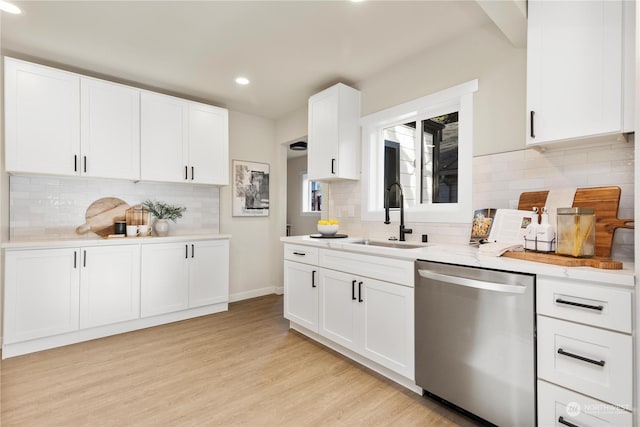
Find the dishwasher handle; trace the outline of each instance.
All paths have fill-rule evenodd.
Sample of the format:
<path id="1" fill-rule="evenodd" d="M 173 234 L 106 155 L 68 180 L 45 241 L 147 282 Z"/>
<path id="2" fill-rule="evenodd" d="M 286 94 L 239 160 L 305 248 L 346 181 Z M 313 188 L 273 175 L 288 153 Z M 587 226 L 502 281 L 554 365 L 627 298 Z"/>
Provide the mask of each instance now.
<path id="1" fill-rule="evenodd" d="M 512 285 L 487 281 L 467 278 L 438 273 L 427 270 L 418 270 L 419 275 L 424 278 L 436 280 L 457 285 L 504 293 L 519 294 L 523 294 L 526 290 L 526 286 L 518 285 Z"/>

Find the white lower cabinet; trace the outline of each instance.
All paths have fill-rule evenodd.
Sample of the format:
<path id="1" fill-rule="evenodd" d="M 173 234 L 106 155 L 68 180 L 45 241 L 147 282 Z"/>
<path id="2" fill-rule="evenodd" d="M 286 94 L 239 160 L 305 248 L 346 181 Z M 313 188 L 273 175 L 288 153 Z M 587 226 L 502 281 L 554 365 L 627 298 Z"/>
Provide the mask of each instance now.
<path id="1" fill-rule="evenodd" d="M 413 288 L 403 286 L 342 272 L 321 268 L 320 273 L 320 316 L 319 334 L 337 343 L 409 378 L 414 378 L 413 354 L 414 350 L 414 325 Z"/>
<path id="2" fill-rule="evenodd" d="M 3 345 L 74 331 L 79 328 L 79 287 L 80 283 L 78 249 L 63 248 L 65 249 L 48 249 L 9 251 L 5 253 L 5 280 Z"/>
<path id="3" fill-rule="evenodd" d="M 151 244 L 142 246 L 141 316 L 146 317 L 228 301 L 228 279 L 229 269 L 228 240 L 218 240 L 216 241 L 207 241 Z"/>
<path id="4" fill-rule="evenodd" d="M 391 277 L 391 273 L 400 267 L 399 277 L 406 278 L 405 269 L 413 270 L 413 262 L 398 260 L 394 261 L 382 257 L 286 244 L 285 251 L 284 273 L 285 277 L 284 304 L 285 318 L 335 344 L 400 375 L 404 378 L 414 380 L 414 290 L 412 284 L 397 284 L 368 276 L 366 272 L 372 272 L 371 276 Z M 344 271 L 334 269 L 339 265 Z M 344 255 L 344 263 L 338 261 Z"/>
<path id="5" fill-rule="evenodd" d="M 135 245 L 111 246 L 82 248 L 82 263 L 80 277 L 80 328 L 87 328 L 115 323 L 139 318 L 140 314 L 140 245 Z"/>
<path id="6" fill-rule="evenodd" d="M 600 283 L 537 276 L 537 314 L 538 408 L 539 425 L 616 426 L 632 426 L 633 377 L 634 367 L 632 336 L 626 332 L 631 332 L 631 291 Z"/>
<path id="7" fill-rule="evenodd" d="M 5 358 L 193 317 L 227 310 L 229 275 L 229 241 L 225 239 L 196 239 L 169 243 L 136 243 L 112 244 L 78 247 L 53 247 L 33 249 L 4 249 L 4 309 L 2 358 Z"/>
<path id="8" fill-rule="evenodd" d="M 5 258 L 5 317 L 3 343 L 11 343 L 51 336 L 82 329 L 139 318 L 140 279 L 139 258 L 139 245 L 91 247 L 7 251 Z"/>
<path id="9" fill-rule="evenodd" d="M 318 333 L 318 288 L 317 281 L 318 266 L 286 260 L 284 262 L 284 317 L 293 322 L 297 323 L 313 332 Z"/>

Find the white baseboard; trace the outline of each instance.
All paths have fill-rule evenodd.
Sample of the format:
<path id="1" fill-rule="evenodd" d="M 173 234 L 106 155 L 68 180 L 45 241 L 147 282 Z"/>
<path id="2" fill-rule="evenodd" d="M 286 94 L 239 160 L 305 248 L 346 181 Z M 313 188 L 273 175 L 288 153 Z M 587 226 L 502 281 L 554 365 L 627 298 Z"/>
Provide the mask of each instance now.
<path id="1" fill-rule="evenodd" d="M 235 302 L 239 301 L 258 297 L 273 294 L 283 294 L 283 287 L 267 287 L 263 288 L 242 292 L 231 294 L 229 296 L 229 302 Z"/>

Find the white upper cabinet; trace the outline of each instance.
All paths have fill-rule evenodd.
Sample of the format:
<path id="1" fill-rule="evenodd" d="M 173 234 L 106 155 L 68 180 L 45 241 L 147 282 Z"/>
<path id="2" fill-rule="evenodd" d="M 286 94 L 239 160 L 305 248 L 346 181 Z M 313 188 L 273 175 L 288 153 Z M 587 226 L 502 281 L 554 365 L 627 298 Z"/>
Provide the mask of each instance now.
<path id="1" fill-rule="evenodd" d="M 134 88 L 96 79 L 81 77 L 81 127 L 82 175 L 93 177 L 130 179 L 131 180 L 140 180 L 140 91 Z"/>
<path id="2" fill-rule="evenodd" d="M 219 185 L 229 185 L 229 151 L 228 110 L 56 69 L 11 58 L 5 57 L 5 163 L 7 172 L 106 178 Z"/>
<path id="3" fill-rule="evenodd" d="M 187 172 L 188 156 L 187 147 L 184 143 L 187 139 L 187 102 L 178 98 L 144 91 L 141 95 L 141 180 L 148 181 L 185 182 L 188 178 Z"/>
<path id="4" fill-rule="evenodd" d="M 190 102 L 189 107 L 188 126 L 188 144 L 190 175 L 190 180 L 195 183 L 225 185 L 229 184 L 228 137 L 228 110 L 208 105 Z"/>
<path id="5" fill-rule="evenodd" d="M 627 87 L 632 80 L 633 69 L 625 59 L 625 52 L 633 51 L 634 35 L 633 20 L 627 19 L 634 2 L 600 0 L 596 1 L 554 1 L 532 0 L 528 2 L 527 89 L 527 144 L 533 145 L 557 141 L 591 137 L 633 131 L 633 124 L 627 119 L 632 108 L 633 87 Z"/>
<path id="6" fill-rule="evenodd" d="M 80 77 L 75 74 L 6 57 L 5 58 L 4 76 L 5 80 L 5 165 L 7 171 L 16 172 L 61 175 L 79 175 L 80 160 Z"/>
<path id="7" fill-rule="evenodd" d="M 360 91 L 339 83 L 309 98 L 308 119 L 308 176 L 310 180 L 327 181 L 341 179 L 358 180 L 360 175 Z"/>
<path id="8" fill-rule="evenodd" d="M 147 181 L 184 182 L 219 185 L 227 185 L 229 180 L 228 159 L 228 110 L 216 107 L 149 92 L 143 92 L 141 102 L 141 179 Z"/>

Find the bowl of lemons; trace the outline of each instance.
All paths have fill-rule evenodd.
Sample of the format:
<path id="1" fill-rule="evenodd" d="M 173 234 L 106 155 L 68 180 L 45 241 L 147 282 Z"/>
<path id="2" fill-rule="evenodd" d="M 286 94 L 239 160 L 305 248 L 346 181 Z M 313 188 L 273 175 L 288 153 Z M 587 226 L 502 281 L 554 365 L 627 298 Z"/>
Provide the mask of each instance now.
<path id="1" fill-rule="evenodd" d="M 317 226 L 318 232 L 324 236 L 331 236 L 336 234 L 338 230 L 339 226 L 339 222 L 333 218 L 328 220 L 318 220 Z"/>

